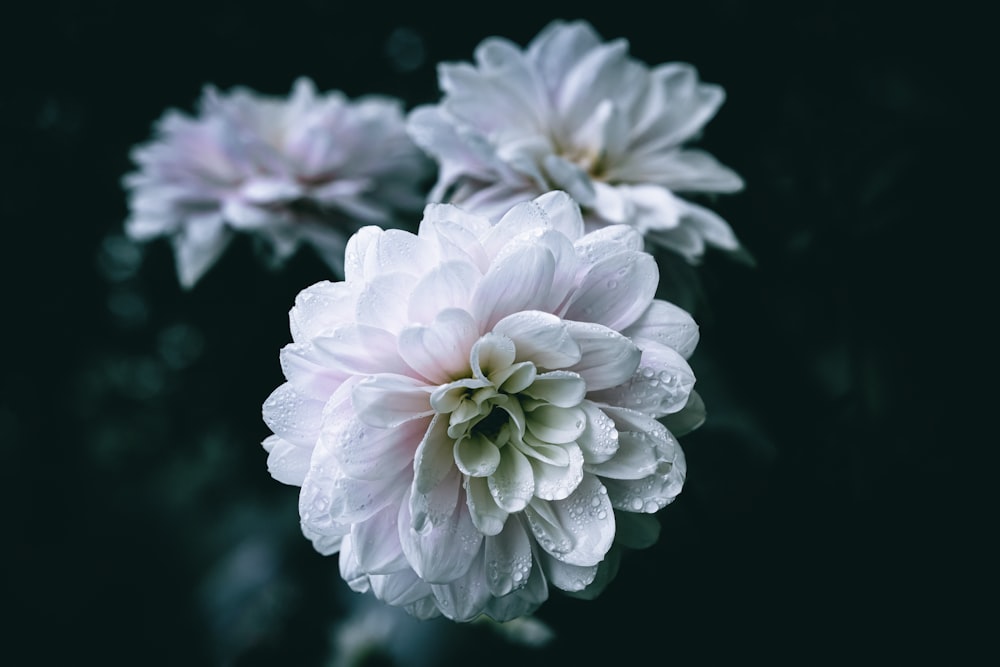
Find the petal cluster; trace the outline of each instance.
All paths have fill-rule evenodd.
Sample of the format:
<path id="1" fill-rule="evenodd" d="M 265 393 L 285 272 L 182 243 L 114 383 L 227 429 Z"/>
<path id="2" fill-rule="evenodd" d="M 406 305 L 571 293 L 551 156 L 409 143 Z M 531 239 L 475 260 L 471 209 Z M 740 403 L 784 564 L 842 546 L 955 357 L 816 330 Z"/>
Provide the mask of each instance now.
<path id="1" fill-rule="evenodd" d="M 173 244 L 179 281 L 190 289 L 219 257 L 237 233 L 249 233 L 258 241 L 272 263 L 278 266 L 304 244 L 311 245 L 339 276 L 347 237 L 364 224 L 394 225 L 406 215 L 418 215 L 424 201 L 423 183 L 431 171 L 429 161 L 406 135 L 403 105 L 391 97 L 371 96 L 350 100 L 337 90 L 319 95 L 311 79 L 299 78 L 288 98 L 268 97 L 240 87 L 224 93 L 211 86 L 205 88 L 194 117 L 171 109 L 157 122 L 153 139 L 134 148 L 131 157 L 138 168 L 124 177 L 130 212 L 125 231 L 139 242 L 167 236 Z"/>
<path id="2" fill-rule="evenodd" d="M 696 427 L 703 412 L 687 359 L 698 342 L 698 327 L 686 311 L 654 297 L 659 271 L 635 227 L 613 224 L 588 233 L 578 204 L 564 192 L 555 191 L 515 205 L 495 223 L 450 204 L 428 204 L 417 233 L 362 227 L 346 244 L 344 281 L 313 284 L 299 294 L 289 316 L 292 340 L 279 354 L 286 381 L 263 404 L 263 418 L 273 433 L 264 441 L 270 473 L 279 481 L 301 487 L 299 505 L 302 530 L 322 554 L 338 553 L 342 576 L 355 590 L 368 592 L 421 618 L 442 615 L 461 622 L 485 614 L 501 622 L 533 612 L 554 587 L 581 596 L 597 594 L 614 573 L 618 548 L 647 546 L 657 539 L 658 523 L 654 515 L 681 491 L 685 473 L 684 455 L 667 422 Z"/>
<path id="3" fill-rule="evenodd" d="M 449 201 L 496 219 L 516 202 L 552 190 L 565 190 L 584 208 L 588 228 L 609 224 L 630 224 L 654 241 L 695 263 L 709 245 L 733 252 L 741 247 L 731 228 L 718 214 L 675 193 L 727 193 L 742 189 L 743 180 L 705 151 L 685 147 L 713 117 L 724 100 L 723 88 L 701 82 L 693 66 L 670 62 L 651 68 L 629 56 L 626 40 L 603 41 L 591 25 L 582 21 L 553 21 L 524 49 L 499 36 L 485 40 L 475 50 L 475 63 L 442 63 L 438 69 L 443 98 L 438 104 L 420 106 L 409 113 L 408 128 L 415 141 L 439 163 L 439 178 L 429 197 L 434 201 Z"/>

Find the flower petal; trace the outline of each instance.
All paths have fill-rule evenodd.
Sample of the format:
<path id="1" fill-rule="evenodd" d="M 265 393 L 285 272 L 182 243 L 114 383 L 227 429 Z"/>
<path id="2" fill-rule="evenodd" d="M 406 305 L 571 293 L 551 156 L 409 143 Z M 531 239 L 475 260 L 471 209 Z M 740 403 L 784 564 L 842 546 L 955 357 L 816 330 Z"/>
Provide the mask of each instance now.
<path id="1" fill-rule="evenodd" d="M 492 596 L 500 597 L 525 586 L 528 580 L 532 566 L 531 542 L 528 533 L 518 520 L 507 521 L 501 533 L 484 538 L 485 573 L 488 586 Z"/>
<path id="2" fill-rule="evenodd" d="M 470 353 L 479 335 L 478 326 L 470 314 L 464 310 L 448 308 L 438 313 L 429 325 L 412 324 L 401 330 L 398 339 L 398 351 L 403 360 L 412 368 L 433 383 L 443 384 L 468 374 Z"/>
<path id="3" fill-rule="evenodd" d="M 556 558 L 571 565 L 588 566 L 597 564 L 602 560 L 613 542 L 615 531 L 614 515 L 605 488 L 594 475 L 586 475 L 576 489 L 568 498 L 558 501 L 547 501 L 535 498 L 525 510 L 525 515 L 537 540 L 543 549 Z"/>
<path id="4" fill-rule="evenodd" d="M 587 422 L 586 427 L 576 441 L 581 450 L 585 464 L 595 464 L 608 460 L 617 452 L 619 434 L 612 419 L 607 415 L 593 402 L 585 399 L 580 405 L 586 417 Z"/>
<path id="5" fill-rule="evenodd" d="M 419 280 L 411 293 L 408 309 L 408 321 L 414 323 L 429 323 L 440 313 L 448 309 L 467 309 L 474 290 L 481 276 L 479 271 L 471 262 L 454 260 L 442 263 L 432 269 Z"/>
<path id="6" fill-rule="evenodd" d="M 399 512 L 397 507 L 390 505 L 385 507 L 366 520 L 354 523 L 351 527 L 351 543 L 358 566 L 368 574 L 386 574 L 400 570 L 408 565 L 399 540 L 397 522 Z"/>
<path id="7" fill-rule="evenodd" d="M 532 310 L 545 303 L 552 285 L 555 267 L 555 258 L 546 248 L 528 245 L 523 248 L 523 252 L 507 255 L 492 265 L 477 286 L 472 301 L 473 314 L 483 331 L 490 331 L 505 316 L 521 311 Z"/>
<path id="8" fill-rule="evenodd" d="M 686 359 L 694 352 L 700 337 L 698 324 L 687 311 L 671 303 L 655 298 L 647 310 L 631 325 L 621 332 L 642 347 L 643 341 L 652 341 L 675 350 Z"/>
<path id="9" fill-rule="evenodd" d="M 580 361 L 580 349 L 559 317 L 540 311 L 532 310 L 514 313 L 505 317 L 494 326 L 493 332 L 507 337 L 514 343 L 517 362 L 528 360 L 541 368 L 552 369 L 563 368 Z"/>
<path id="10" fill-rule="evenodd" d="M 421 533 L 411 528 L 410 503 L 405 497 L 400 507 L 399 522 L 399 537 L 404 552 L 415 572 L 428 583 L 441 584 L 453 581 L 465 575 L 481 550 L 483 536 L 475 529 L 465 502 L 459 499 L 450 518 L 436 525 L 427 524 L 431 528 Z"/>
<path id="11" fill-rule="evenodd" d="M 322 422 L 323 402 L 301 394 L 291 384 L 286 382 L 274 390 L 264 402 L 262 410 L 263 420 L 273 432 L 284 440 L 301 447 L 312 448 L 316 443 Z"/>
<path id="12" fill-rule="evenodd" d="M 662 417 L 683 408 L 695 383 L 695 376 L 685 359 L 674 349 L 648 341 L 642 351 L 638 368 L 629 380 L 617 386 L 587 394 L 590 399 L 612 405 L 635 409 L 655 417 Z"/>
<path id="13" fill-rule="evenodd" d="M 393 428 L 413 419 L 430 416 L 434 413 L 429 402 L 430 389 L 420 381 L 405 376 L 386 373 L 366 377 L 355 385 L 352 392 L 352 400 L 357 415 L 364 423 L 381 428 Z"/>
<path id="14" fill-rule="evenodd" d="M 295 445 L 272 434 L 261 443 L 268 453 L 267 464 L 269 473 L 278 481 L 290 485 L 301 486 L 304 480 L 310 464 L 312 449 Z"/>
<path id="15" fill-rule="evenodd" d="M 533 472 L 530 464 L 525 456 L 514 447 L 508 446 L 501 449 L 501 461 L 493 475 L 487 478 L 488 485 L 491 495 L 499 507 L 510 513 L 522 511 L 531 499 L 535 489 Z"/>
<path id="16" fill-rule="evenodd" d="M 585 275 L 564 316 L 565 319 L 599 323 L 619 331 L 630 325 L 648 308 L 654 297 L 660 275 L 654 258 L 645 252 L 627 251 L 605 258 L 592 265 Z"/>
<path id="17" fill-rule="evenodd" d="M 581 348 L 581 360 L 567 369 L 583 377 L 590 392 L 617 386 L 633 377 L 642 355 L 641 350 L 627 338 L 603 325 L 584 322 L 566 322 L 571 335 Z"/>
<path id="18" fill-rule="evenodd" d="M 484 573 L 484 554 L 482 549 L 477 549 L 475 560 L 464 574 L 449 583 L 431 585 L 438 607 L 443 615 L 456 622 L 465 622 L 473 620 L 480 615 L 491 598 L 490 592 Z"/>
<path id="19" fill-rule="evenodd" d="M 552 449 L 561 448 L 568 454 L 568 460 L 565 465 L 555 465 L 535 457 L 528 457 L 533 471 L 535 482 L 535 496 L 544 500 L 561 500 L 567 498 L 578 486 L 583 478 L 583 457 L 579 447 L 573 443 L 568 443 Z"/>
<path id="20" fill-rule="evenodd" d="M 563 591 L 575 592 L 581 591 L 593 582 L 597 574 L 599 565 L 580 566 L 568 564 L 545 552 L 541 559 L 541 564 L 550 583 Z"/>
<path id="21" fill-rule="evenodd" d="M 464 482 L 467 495 L 467 501 L 473 522 L 479 531 L 487 536 L 499 534 L 508 518 L 508 512 L 499 507 L 490 491 L 486 478 L 472 477 L 466 477 Z"/>

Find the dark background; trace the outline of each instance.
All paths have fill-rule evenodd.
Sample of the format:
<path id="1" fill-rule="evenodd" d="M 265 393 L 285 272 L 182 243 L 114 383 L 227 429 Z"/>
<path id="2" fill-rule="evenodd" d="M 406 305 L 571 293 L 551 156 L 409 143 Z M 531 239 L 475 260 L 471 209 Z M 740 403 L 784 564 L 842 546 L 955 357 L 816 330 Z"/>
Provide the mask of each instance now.
<path id="1" fill-rule="evenodd" d="M 3 263 L 3 368 L 0 372 L 0 505 L 5 513 L 0 580 L 7 615 L 0 650 L 9 665 L 332 665 L 330 637 L 356 597 L 339 584 L 336 559 L 320 557 L 297 531 L 296 490 L 273 481 L 266 471 L 260 404 L 282 380 L 277 352 L 289 339 L 286 313 L 299 289 L 330 276 L 315 257 L 304 250 L 280 273 L 263 268 L 248 241 L 236 242 L 193 291 L 180 291 L 165 241 L 137 251 L 120 238 L 126 208 L 119 178 L 130 169 L 129 148 L 149 138 L 152 122 L 169 106 L 190 111 L 206 82 L 284 95 L 297 75 L 311 76 L 321 90 L 395 95 L 411 105 L 438 99 L 434 63 L 470 59 L 478 41 L 495 34 L 525 45 L 551 18 L 587 18 L 605 38 L 627 37 L 633 56 L 650 64 L 682 59 L 697 65 L 704 80 L 723 85 L 729 98 L 698 143 L 746 178 L 746 191 L 711 201 L 758 260 L 753 269 L 711 252 L 697 272 L 702 343 L 691 361 L 710 412 L 706 427 L 681 440 L 689 459 L 689 480 L 679 500 L 660 514 L 663 532 L 656 547 L 629 555 L 606 594 L 589 603 L 554 593 L 538 614 L 558 635 L 544 650 L 508 644 L 481 627 L 426 624 L 435 645 L 414 646 L 412 664 L 561 664 L 596 659 L 682 664 L 930 658 L 961 660 L 988 628 L 977 604 L 991 605 L 978 567 L 995 524 L 970 519 L 990 487 L 978 455 L 997 443 L 967 426 L 979 401 L 963 373 L 981 363 L 971 303 L 989 265 L 971 259 L 996 224 L 969 204 L 987 182 L 972 158 L 985 139 L 972 121 L 985 97 L 986 20 L 955 3 L 924 9 L 903 2 L 751 2 L 573 3 L 353 4 L 305 0 L 271 3 L 212 0 L 149 3 L 97 0 L 40 3 L 4 11 L 0 31 Z"/>

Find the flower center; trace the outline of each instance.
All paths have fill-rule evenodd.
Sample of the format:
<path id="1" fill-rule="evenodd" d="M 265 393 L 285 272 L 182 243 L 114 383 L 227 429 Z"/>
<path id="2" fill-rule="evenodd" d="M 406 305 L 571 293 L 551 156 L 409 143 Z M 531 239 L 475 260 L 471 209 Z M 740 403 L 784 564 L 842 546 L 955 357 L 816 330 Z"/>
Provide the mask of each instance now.
<path id="1" fill-rule="evenodd" d="M 580 405 L 586 391 L 585 383 L 578 374 L 566 371 L 540 372 L 532 361 L 517 361 L 513 342 L 505 336 L 490 333 L 484 336 L 474 345 L 470 357 L 472 377 L 460 379 L 439 387 L 431 394 L 431 406 L 441 415 L 448 415 L 447 435 L 453 440 L 455 464 L 464 474 L 474 477 L 490 477 L 503 459 L 511 455 L 541 458 L 556 465 L 566 465 L 570 459 L 561 451 L 551 451 L 575 441 L 583 432 L 586 420 Z"/>

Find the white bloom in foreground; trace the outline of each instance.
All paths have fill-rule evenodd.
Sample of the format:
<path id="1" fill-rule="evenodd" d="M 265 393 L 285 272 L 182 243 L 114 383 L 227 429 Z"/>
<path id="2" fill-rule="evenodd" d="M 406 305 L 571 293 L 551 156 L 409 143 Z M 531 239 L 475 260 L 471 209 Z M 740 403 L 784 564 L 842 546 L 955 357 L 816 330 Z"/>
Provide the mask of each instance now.
<path id="1" fill-rule="evenodd" d="M 302 290 L 289 314 L 293 342 L 283 348 L 280 359 L 286 380 L 264 403 L 262 416 L 274 434 L 264 441 L 270 473 L 281 482 L 301 486 L 299 506 L 302 530 L 322 554 L 340 553 L 341 574 L 356 591 L 367 591 L 418 616 L 470 620 L 483 613 L 502 622 L 529 613 L 547 598 L 549 585 L 584 596 L 604 586 L 612 573 L 611 545 L 644 546 L 656 538 L 659 523 L 652 514 L 672 501 L 681 489 L 686 468 L 680 446 L 659 418 L 698 420 L 702 405 L 692 390 L 695 379 L 686 359 L 697 343 L 699 329 L 688 313 L 655 297 L 658 269 L 636 229 L 618 224 L 586 235 L 579 206 L 563 192 L 552 192 L 514 207 L 495 224 L 448 204 L 428 204 L 418 234 L 366 226 L 348 241 L 344 282 L 322 282 Z"/>
<path id="2" fill-rule="evenodd" d="M 566 190 L 584 209 L 589 229 L 605 224 L 630 223 L 649 238 L 695 262 L 703 255 L 706 243 L 731 252 L 741 247 L 729 225 L 713 211 L 677 196 L 676 192 L 723 193 L 741 190 L 743 180 L 704 151 L 683 147 L 715 114 L 725 98 L 722 87 L 701 83 L 694 67 L 678 62 L 651 68 L 629 57 L 627 41 L 620 39 L 605 43 L 588 23 L 554 21 L 523 50 L 508 40 L 496 37 L 483 41 L 475 51 L 475 64 L 442 63 L 438 71 L 443 98 L 439 104 L 419 107 L 410 112 L 408 128 L 415 141 L 439 162 L 439 178 L 430 195 L 431 201 L 448 201 L 496 219 L 514 203 L 551 190 Z"/>
<path id="3" fill-rule="evenodd" d="M 241 87 L 224 94 L 211 86 L 205 88 L 195 117 L 171 109 L 156 123 L 154 139 L 133 149 L 132 157 L 139 169 L 123 179 L 129 195 L 130 215 L 125 228 L 130 237 L 141 242 L 165 235 L 173 244 L 179 280 L 188 289 L 213 265 L 237 232 L 248 232 L 260 240 L 275 265 L 280 265 L 303 243 L 313 246 L 339 277 L 347 237 L 364 224 L 394 225 L 399 215 L 418 214 L 425 200 L 421 181 L 429 174 L 430 163 L 407 136 L 402 103 L 389 97 L 372 96 L 349 100 L 337 90 L 320 96 L 309 78 L 298 79 L 288 99 L 263 96 Z"/>

